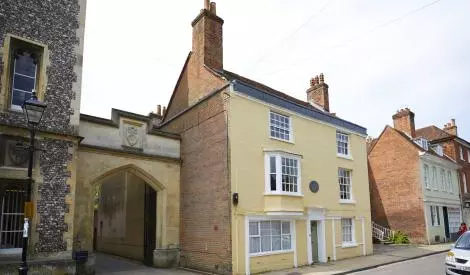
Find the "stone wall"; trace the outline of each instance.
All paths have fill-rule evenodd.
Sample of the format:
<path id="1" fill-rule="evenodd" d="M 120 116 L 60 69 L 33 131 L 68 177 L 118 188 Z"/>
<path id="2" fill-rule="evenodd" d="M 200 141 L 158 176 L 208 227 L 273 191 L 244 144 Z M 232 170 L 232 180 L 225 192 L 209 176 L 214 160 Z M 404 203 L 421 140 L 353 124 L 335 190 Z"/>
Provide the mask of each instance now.
<path id="1" fill-rule="evenodd" d="M 70 254 L 72 247 L 73 225 L 75 182 L 76 171 L 75 166 L 76 149 L 78 144 L 78 119 L 80 111 L 81 76 L 85 21 L 86 0 L 43 1 L 29 0 L 0 0 L 0 125 L 8 127 L 1 127 L 0 133 L 7 132 L 16 137 L 25 136 L 26 123 L 22 112 L 11 111 L 8 100 L 10 92 L 7 88 L 7 79 L 11 78 L 8 61 L 10 54 L 9 42 L 13 38 L 42 46 L 44 50 L 40 65 L 37 90 L 47 107 L 37 133 L 37 137 L 41 151 L 37 151 L 35 167 L 40 171 L 34 174 L 33 192 L 32 196 L 36 211 L 32 224 L 30 248 L 31 252 L 38 255 L 49 256 L 66 251 Z"/>

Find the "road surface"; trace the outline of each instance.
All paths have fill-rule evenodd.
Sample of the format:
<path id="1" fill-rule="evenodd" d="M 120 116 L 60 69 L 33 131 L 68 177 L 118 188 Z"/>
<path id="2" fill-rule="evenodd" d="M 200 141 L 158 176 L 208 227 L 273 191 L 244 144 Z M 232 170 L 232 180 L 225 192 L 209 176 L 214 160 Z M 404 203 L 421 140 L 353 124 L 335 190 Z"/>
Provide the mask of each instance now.
<path id="1" fill-rule="evenodd" d="M 378 275 L 420 275 L 424 274 L 429 275 L 441 275 L 445 274 L 444 260 L 446 253 L 447 252 L 421 258 L 379 267 L 375 269 L 368 270 L 360 272 L 354 273 L 352 274 L 359 275 L 367 275 L 371 274 Z"/>

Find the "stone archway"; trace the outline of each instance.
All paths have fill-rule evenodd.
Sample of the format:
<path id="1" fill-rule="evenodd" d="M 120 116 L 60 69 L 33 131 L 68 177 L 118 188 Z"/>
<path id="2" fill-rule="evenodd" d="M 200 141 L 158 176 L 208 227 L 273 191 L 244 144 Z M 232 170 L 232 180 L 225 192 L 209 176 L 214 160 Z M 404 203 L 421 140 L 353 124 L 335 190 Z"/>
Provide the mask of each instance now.
<path id="1" fill-rule="evenodd" d="M 153 265 L 153 252 L 157 246 L 156 233 L 158 221 L 161 225 L 161 220 L 157 214 L 157 195 L 166 189 L 153 177 L 135 165 L 131 164 L 108 171 L 92 181 L 91 185 L 100 191 L 94 201 L 94 212 L 93 239 L 94 251 L 106 253 L 143 262 L 148 265 Z"/>
<path id="2" fill-rule="evenodd" d="M 143 181 L 152 189 L 156 191 L 156 227 L 155 246 L 156 250 L 173 251 L 179 247 L 179 162 L 165 159 L 142 157 L 142 158 L 130 155 L 118 154 L 104 150 L 100 150 L 85 148 L 79 148 L 79 157 L 77 163 L 77 182 L 75 198 L 74 217 L 74 248 L 93 251 L 93 218 L 94 212 L 93 205 L 94 191 L 96 187 L 114 175 L 121 173 L 127 173 Z"/>

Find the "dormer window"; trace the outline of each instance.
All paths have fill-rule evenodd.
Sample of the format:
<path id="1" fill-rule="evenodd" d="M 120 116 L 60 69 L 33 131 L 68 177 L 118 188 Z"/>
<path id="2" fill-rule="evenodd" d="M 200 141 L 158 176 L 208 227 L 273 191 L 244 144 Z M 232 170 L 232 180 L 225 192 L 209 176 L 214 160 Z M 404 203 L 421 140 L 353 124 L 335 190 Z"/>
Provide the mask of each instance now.
<path id="1" fill-rule="evenodd" d="M 429 147 L 429 141 L 424 138 L 421 137 L 417 138 L 413 141 L 425 150 L 427 151 Z"/>
<path id="2" fill-rule="evenodd" d="M 436 145 L 431 148 L 440 156 L 443 156 L 443 147 L 440 145 Z"/>

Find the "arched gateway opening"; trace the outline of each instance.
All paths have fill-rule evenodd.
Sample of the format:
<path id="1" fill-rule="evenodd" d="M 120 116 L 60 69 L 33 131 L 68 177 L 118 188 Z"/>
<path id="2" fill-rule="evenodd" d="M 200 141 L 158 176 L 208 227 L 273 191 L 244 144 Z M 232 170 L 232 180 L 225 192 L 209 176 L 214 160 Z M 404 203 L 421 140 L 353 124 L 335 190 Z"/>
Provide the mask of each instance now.
<path id="1" fill-rule="evenodd" d="M 140 261 L 150 266 L 153 265 L 153 252 L 156 248 L 157 196 L 158 189 L 156 190 L 136 173 L 135 168 L 126 167 L 111 172 L 98 179 L 95 184 L 95 197 L 93 201 L 94 205 L 93 241 L 94 251 L 115 255 L 126 258 Z"/>

